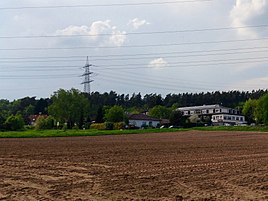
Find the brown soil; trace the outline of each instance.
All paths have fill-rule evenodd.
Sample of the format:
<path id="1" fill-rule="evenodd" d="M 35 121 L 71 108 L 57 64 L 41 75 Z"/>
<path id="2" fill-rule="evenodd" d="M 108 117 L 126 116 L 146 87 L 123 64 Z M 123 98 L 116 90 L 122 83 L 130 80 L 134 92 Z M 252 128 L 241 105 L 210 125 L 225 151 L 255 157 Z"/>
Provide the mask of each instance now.
<path id="1" fill-rule="evenodd" d="M 23 200 L 27 201 L 36 200 L 95 200 L 156 200 L 163 201 L 168 200 L 179 201 L 184 200 L 205 201 L 220 200 L 218 201 L 250 200 L 263 201 L 268 199 L 268 133 L 218 132 L 197 132 L 188 132 L 111 136 L 31 139 L 0 139 L 0 200 Z"/>

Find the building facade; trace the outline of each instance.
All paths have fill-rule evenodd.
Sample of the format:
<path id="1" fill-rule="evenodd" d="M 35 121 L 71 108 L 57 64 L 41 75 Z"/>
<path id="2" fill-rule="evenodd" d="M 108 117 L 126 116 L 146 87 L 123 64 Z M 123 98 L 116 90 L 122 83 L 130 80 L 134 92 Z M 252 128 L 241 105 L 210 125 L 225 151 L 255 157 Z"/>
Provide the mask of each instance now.
<path id="1" fill-rule="evenodd" d="M 176 109 L 182 112 L 184 116 L 190 116 L 194 115 L 203 116 L 209 116 L 213 125 L 227 125 L 225 124 L 235 125 L 246 124 L 245 117 L 241 114 L 239 110 L 226 107 L 217 104 L 213 105 L 194 106 L 190 107 L 183 107 Z"/>
<path id="2" fill-rule="evenodd" d="M 242 125 L 248 123 L 245 121 L 245 117 L 241 115 L 222 114 L 218 114 L 216 115 L 212 115 L 212 116 L 211 120 L 214 125 Z"/>
<path id="3" fill-rule="evenodd" d="M 160 119 L 150 117 L 144 114 L 133 114 L 128 117 L 129 119 L 129 125 L 141 128 L 144 127 L 159 127 L 160 125 Z"/>

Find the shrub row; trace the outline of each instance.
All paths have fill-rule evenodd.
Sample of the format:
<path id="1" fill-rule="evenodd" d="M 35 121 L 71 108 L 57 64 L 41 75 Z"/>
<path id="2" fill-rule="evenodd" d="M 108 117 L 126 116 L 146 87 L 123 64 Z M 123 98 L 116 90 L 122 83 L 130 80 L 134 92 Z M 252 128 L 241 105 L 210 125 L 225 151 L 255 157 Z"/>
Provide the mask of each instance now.
<path id="1" fill-rule="evenodd" d="M 105 124 L 103 123 L 94 123 L 90 125 L 90 129 L 104 130 L 106 129 Z"/>
<path id="2" fill-rule="evenodd" d="M 35 129 L 38 130 L 42 130 L 51 129 L 55 128 L 55 124 L 56 120 L 52 117 L 51 116 L 47 117 L 40 116 L 36 121 Z"/>
<path id="3" fill-rule="evenodd" d="M 90 128 L 92 129 L 105 130 L 119 130 L 124 128 L 124 122 L 119 122 L 115 123 L 111 122 L 107 122 L 103 123 L 97 123 L 91 124 Z"/>

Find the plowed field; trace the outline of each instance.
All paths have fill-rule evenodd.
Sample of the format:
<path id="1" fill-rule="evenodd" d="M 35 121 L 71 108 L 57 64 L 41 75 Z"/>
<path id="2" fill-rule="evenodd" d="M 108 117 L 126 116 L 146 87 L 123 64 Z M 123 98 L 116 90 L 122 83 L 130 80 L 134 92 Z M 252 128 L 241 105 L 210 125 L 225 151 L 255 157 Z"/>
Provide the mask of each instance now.
<path id="1" fill-rule="evenodd" d="M 268 133 L 222 132 L 205 132 L 193 131 L 187 132 L 110 136 L 28 139 L 0 139 L 0 200 L 31 200 L 92 200 L 96 201 L 109 200 L 157 200 L 161 201 L 168 200 L 184 200 L 207 201 L 211 200 L 228 201 L 241 200 L 246 201 L 252 200 L 261 201 L 268 200 Z"/>

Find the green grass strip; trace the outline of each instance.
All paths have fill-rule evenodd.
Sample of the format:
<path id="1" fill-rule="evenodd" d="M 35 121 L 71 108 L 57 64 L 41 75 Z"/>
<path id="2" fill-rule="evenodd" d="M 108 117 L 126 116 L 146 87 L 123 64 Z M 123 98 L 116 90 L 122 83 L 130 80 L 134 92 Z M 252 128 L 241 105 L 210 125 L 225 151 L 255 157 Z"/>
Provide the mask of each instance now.
<path id="1" fill-rule="evenodd" d="M 138 134 L 151 133 L 170 132 L 185 131 L 185 129 L 177 129 L 173 128 L 175 129 L 147 129 L 127 130 L 97 130 L 93 129 L 85 130 L 65 130 L 67 131 L 59 130 L 34 130 L 18 131 L 14 131 L 0 132 L 0 138 L 30 138 L 51 137 L 64 137 L 85 136 L 93 136 L 108 135 L 112 135 L 133 134 Z"/>
<path id="2" fill-rule="evenodd" d="M 34 130 L 18 131 L 14 131 L 0 132 L 0 138 L 31 138 L 54 137 L 63 137 L 86 136 L 92 136 L 111 135 L 134 134 L 155 133 L 168 132 L 189 131 L 193 130 L 204 131 L 243 131 L 248 132 L 246 131 L 257 132 L 268 132 L 268 126 L 209 126 L 207 127 L 196 127 L 188 129 L 171 129 L 167 128 L 161 129 L 148 129 L 126 130 L 97 130 L 93 129 L 85 130 L 65 130 L 67 131 L 59 130 Z"/>

